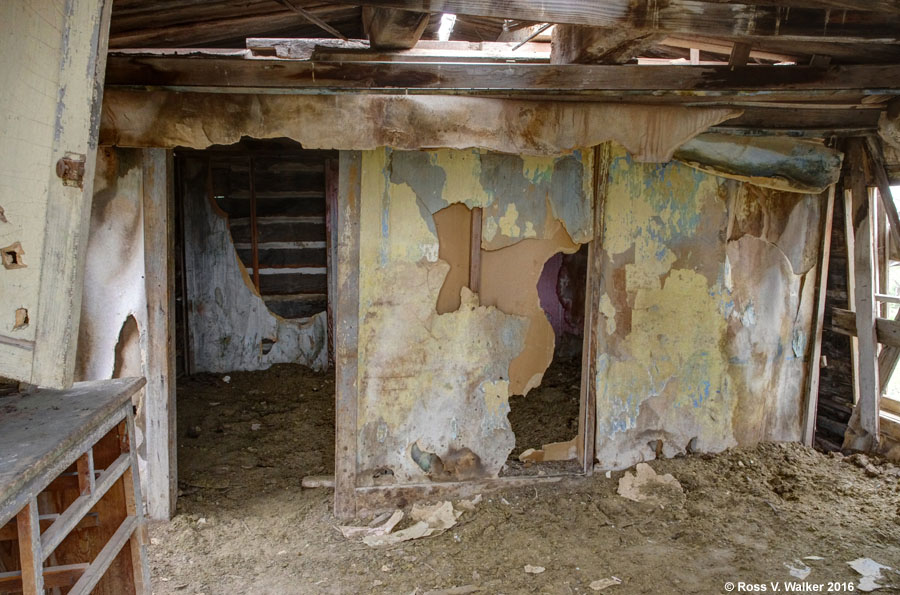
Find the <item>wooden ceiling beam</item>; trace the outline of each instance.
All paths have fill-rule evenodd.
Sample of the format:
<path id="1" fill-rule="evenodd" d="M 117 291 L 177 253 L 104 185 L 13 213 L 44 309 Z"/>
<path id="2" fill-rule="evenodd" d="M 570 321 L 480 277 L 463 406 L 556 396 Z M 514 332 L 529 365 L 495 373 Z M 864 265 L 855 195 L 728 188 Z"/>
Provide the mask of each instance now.
<path id="1" fill-rule="evenodd" d="M 819 7 L 803 8 L 805 0 L 781 2 L 776 5 L 732 2 L 734 1 L 669 0 L 665 2 L 650 0 L 507 0 L 500 2 L 489 0 L 334 0 L 339 3 L 398 8 L 415 11 L 511 19 L 527 19 L 539 22 L 613 28 L 645 29 L 678 34 L 735 37 L 747 36 L 770 37 L 794 41 L 867 42 L 894 43 L 900 42 L 900 11 L 894 10 L 881 13 L 864 10 L 837 10 Z M 863 0 L 849 1 L 845 2 L 861 8 Z"/>
<path id="2" fill-rule="evenodd" d="M 214 56 L 202 57 L 195 52 L 193 56 L 111 54 L 107 61 L 106 84 L 112 86 L 161 87 L 188 91 L 218 89 L 229 92 L 290 92 L 331 94 L 349 92 L 539 96 L 549 97 L 558 95 L 612 97 L 619 101 L 671 101 L 684 103 L 752 101 L 859 103 L 866 97 L 876 96 L 880 100 L 900 95 L 900 65 L 831 66 L 824 68 L 801 66 L 685 66 L 501 64 L 370 62 L 324 62 Z"/>
<path id="3" fill-rule="evenodd" d="M 578 25 L 555 25 L 552 35 L 551 64 L 620 64 L 640 55 L 646 49 L 658 43 L 664 38 L 666 34 L 650 31 L 616 28 L 587 27 Z"/>
<path id="4" fill-rule="evenodd" d="M 401 50 L 413 48 L 420 39 L 429 21 L 430 14 L 423 12 L 416 12 L 390 8 L 382 8 L 365 6 L 362 11 L 363 27 L 369 39 L 371 47 L 378 50 Z"/>

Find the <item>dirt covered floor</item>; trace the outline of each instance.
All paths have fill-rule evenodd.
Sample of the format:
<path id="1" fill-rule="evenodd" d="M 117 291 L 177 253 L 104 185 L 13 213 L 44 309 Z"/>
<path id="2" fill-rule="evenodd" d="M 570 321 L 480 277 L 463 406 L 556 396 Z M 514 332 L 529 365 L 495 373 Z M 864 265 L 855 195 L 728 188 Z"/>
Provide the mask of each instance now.
<path id="1" fill-rule="evenodd" d="M 827 586 L 830 581 L 857 583 L 859 576 L 846 562 L 863 557 L 900 569 L 900 472 L 897 467 L 876 461 L 828 456 L 800 446 L 768 444 L 711 456 L 699 455 L 649 463 L 659 473 L 671 473 L 681 484 L 684 493 L 664 492 L 657 504 L 633 502 L 616 494 L 620 471 L 579 481 L 485 494 L 481 503 L 461 515 L 456 526 L 439 535 L 378 549 L 341 537 L 331 513 L 331 489 L 302 490 L 299 483 L 304 475 L 333 473 L 333 382 L 330 375 L 311 373 L 297 366 L 277 366 L 266 372 L 232 373 L 227 383 L 219 376 L 197 376 L 178 385 L 179 443 L 179 484 L 182 492 L 173 522 L 152 526 L 150 553 L 154 594 L 429 593 L 595 593 L 590 584 L 614 576 L 622 583 L 604 588 L 602 594 L 724 593 L 726 582 L 762 583 L 799 581 L 790 572 L 808 570 L 807 583 Z M 888 571 L 883 583 L 897 585 L 876 592 L 900 592 L 900 574 Z M 544 567 L 540 574 L 525 573 L 525 565 Z"/>

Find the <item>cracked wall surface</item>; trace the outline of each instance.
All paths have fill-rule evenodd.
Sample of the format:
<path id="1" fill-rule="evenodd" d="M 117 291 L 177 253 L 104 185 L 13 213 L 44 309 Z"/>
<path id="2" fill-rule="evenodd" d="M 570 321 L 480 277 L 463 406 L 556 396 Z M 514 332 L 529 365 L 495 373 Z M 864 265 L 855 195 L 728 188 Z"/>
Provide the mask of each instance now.
<path id="1" fill-rule="evenodd" d="M 327 317 L 324 311 L 306 319 L 284 319 L 270 312 L 255 288 L 237 254 L 226 216 L 214 206 L 205 194 L 205 160 L 186 160 L 185 167 L 186 190 L 184 200 L 185 266 L 189 312 L 190 347 L 195 372 L 222 372 L 265 369 L 275 363 L 299 363 L 315 369 L 324 369 L 327 365 Z"/>
<path id="2" fill-rule="evenodd" d="M 525 392 L 537 383 L 553 356 L 554 332 L 541 308 L 536 284 L 547 259 L 561 251 L 573 252 L 593 235 L 589 188 L 592 153 L 576 152 L 568 156 L 524 158 L 478 150 L 446 150 L 411 152 L 380 149 L 363 153 L 360 240 L 360 283 L 358 453 L 359 485 L 370 485 L 378 470 L 391 469 L 396 482 L 455 480 L 497 476 L 516 440 L 507 419 L 509 395 Z M 467 259 L 470 220 L 458 205 L 483 208 L 481 256 L 482 268 L 480 295 L 471 293 L 461 272 L 451 272 Z M 455 238 L 451 246 L 441 244 L 441 238 Z M 448 301 L 448 292 L 458 292 L 458 300 Z"/>
<path id="3" fill-rule="evenodd" d="M 797 440 L 800 436 L 800 417 L 813 305 L 821 196 L 776 191 L 713 176 L 677 163 L 654 165 L 636 163 L 621 147 L 613 145 L 604 217 L 600 310 L 596 329 L 600 345 L 597 364 L 597 460 L 605 468 L 624 468 L 655 456 L 662 440 L 662 454 L 669 457 L 687 450 L 718 451 L 737 444 L 750 444 L 762 440 Z"/>

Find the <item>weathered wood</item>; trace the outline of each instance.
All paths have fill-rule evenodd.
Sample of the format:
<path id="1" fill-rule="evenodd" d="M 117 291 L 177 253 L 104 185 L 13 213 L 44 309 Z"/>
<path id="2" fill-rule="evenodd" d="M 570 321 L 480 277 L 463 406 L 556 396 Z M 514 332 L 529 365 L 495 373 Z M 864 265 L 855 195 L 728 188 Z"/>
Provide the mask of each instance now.
<path id="1" fill-rule="evenodd" d="M 408 61 L 412 62 L 433 61 L 443 62 L 454 61 L 477 62 L 548 62 L 551 53 L 546 43 L 530 43 L 513 50 L 518 44 L 510 42 L 478 42 L 419 40 L 414 48 L 389 52 L 374 52 L 367 41 L 359 40 L 342 41 L 333 39 L 285 38 L 247 38 L 246 47 L 255 53 L 270 55 L 273 51 L 277 57 L 305 60 L 330 61 Z M 125 50 L 130 53 L 142 53 L 142 50 Z"/>
<path id="2" fill-rule="evenodd" d="M 126 420 L 119 425 L 120 449 L 123 456 L 127 455 L 130 459 L 130 465 L 123 475 L 123 488 L 126 514 L 138 520 L 137 526 L 133 530 L 129 539 L 129 546 L 135 594 L 139 595 L 149 592 L 149 563 L 146 552 L 146 546 L 149 541 L 146 531 L 146 525 L 140 521 L 144 518 L 143 501 L 141 483 L 137 470 L 139 464 L 136 450 L 131 446 L 135 444 L 135 427 L 134 414 L 129 410 L 126 414 Z"/>
<path id="3" fill-rule="evenodd" d="M 325 251 L 325 262 L 327 278 L 327 289 L 326 306 L 329 364 L 333 366 L 335 361 L 335 311 L 337 284 L 336 268 L 337 258 L 337 224 L 339 192 L 339 161 L 335 159 L 325 161 L 325 230 L 326 234 Z M 296 313 L 307 316 L 321 310 L 314 310 L 308 307 Z M 310 306 L 309 301 L 303 306 Z M 267 301 L 267 306 L 271 307 Z"/>
<path id="4" fill-rule="evenodd" d="M 52 589 L 62 587 L 68 587 L 74 584 L 89 566 L 87 563 L 72 564 L 47 567 L 43 569 L 43 589 Z M 15 571 L 11 572 L 0 572 L 0 592 L 23 592 L 24 588 L 21 571 Z"/>
<path id="5" fill-rule="evenodd" d="M 260 290 L 259 258 L 258 249 L 258 233 L 257 210 L 257 204 L 255 191 L 254 168 L 254 160 L 252 156 L 248 159 L 249 171 L 250 211 L 249 222 L 251 253 L 251 266 L 253 270 L 253 280 L 258 293 Z"/>
<path id="6" fill-rule="evenodd" d="M 900 347 L 900 321 L 879 317 L 875 319 L 876 341 L 883 345 L 893 347 Z M 833 308 L 832 313 L 831 330 L 840 334 L 853 337 L 857 337 L 856 313 L 849 310 L 838 308 Z"/>
<path id="7" fill-rule="evenodd" d="M 808 360 L 809 367 L 802 423 L 802 443 L 813 447 L 815 439 L 815 428 L 817 416 L 817 407 L 819 395 L 820 361 L 827 289 L 835 194 L 835 189 L 833 185 L 828 189 L 825 204 L 824 215 L 820 233 L 820 244 L 817 267 L 817 273 L 818 281 L 816 291 L 811 350 Z"/>
<path id="8" fill-rule="evenodd" d="M 372 49 L 409 49 L 415 46 L 421 37 L 429 21 L 429 13 L 407 11 L 391 8 L 363 7 L 362 14 L 363 25 Z"/>
<path id="9" fill-rule="evenodd" d="M 466 498 L 476 495 L 498 490 L 552 484 L 563 486 L 572 484 L 581 479 L 581 475 L 506 477 L 458 482 L 439 482 L 415 484 L 361 487 L 355 489 L 355 498 L 357 505 L 357 514 L 361 517 L 406 507 L 416 502 Z"/>
<path id="10" fill-rule="evenodd" d="M 850 311 L 855 311 L 855 285 L 853 281 L 855 277 L 855 260 L 853 256 L 855 249 L 855 233 L 853 218 L 853 204 L 852 193 L 845 178 L 842 184 L 842 192 L 844 232 L 845 239 L 847 306 Z M 856 380 L 857 376 L 859 354 L 858 349 L 858 341 L 855 333 L 850 339 L 850 363 L 852 395 L 852 401 L 854 405 L 859 399 L 859 388 Z"/>
<path id="11" fill-rule="evenodd" d="M 263 295 L 291 295 L 299 293 L 314 294 L 320 294 L 327 293 L 327 275 L 325 271 L 318 273 L 306 273 L 298 272 L 292 273 L 290 269 L 283 269 L 284 273 L 260 275 L 260 281 L 259 292 Z"/>
<path id="12" fill-rule="evenodd" d="M 481 280 L 481 267 L 482 261 L 481 254 L 483 214 L 483 209 L 480 207 L 474 207 L 471 212 L 470 252 L 469 257 L 469 289 L 476 294 L 480 292 Z"/>
<path id="13" fill-rule="evenodd" d="M 147 306 L 147 332 L 146 377 L 144 408 L 147 476 L 142 478 L 146 487 L 149 517 L 166 521 L 174 514 L 177 495 L 177 446 L 175 386 L 175 333 L 174 208 L 174 165 L 172 152 L 161 149 L 143 150 L 143 208 L 145 279 Z"/>
<path id="14" fill-rule="evenodd" d="M 321 218 L 272 218 L 258 218 L 256 222 L 258 243 L 265 244 L 276 242 L 322 242 L 326 241 L 324 222 Z M 230 224 L 231 234 L 235 243 L 250 243 L 252 239 L 252 226 L 249 221 L 231 219 Z"/>
<path id="15" fill-rule="evenodd" d="M 43 574 L 43 558 L 41 548 L 41 540 L 38 508 L 36 496 L 32 496 L 26 505 L 17 515 L 18 542 L 23 595 L 43 595 L 44 591 Z"/>
<path id="16" fill-rule="evenodd" d="M 639 29 L 596 27 L 588 27 L 576 25 L 557 25 L 553 29 L 550 60 L 552 64 L 616 64 L 626 62 L 639 55 L 646 49 L 660 42 L 667 35 L 658 32 Z"/>
<path id="17" fill-rule="evenodd" d="M 694 0 L 670 0 L 662 4 L 651 0 L 582 0 L 574 2 L 566 0 L 506 0 L 499 2 L 488 0 L 337 0 L 337 3 L 350 3 L 370 6 L 403 8 L 407 10 L 520 20 L 526 14 L 531 21 L 616 28 L 651 28 L 655 30 L 684 34 L 700 34 L 712 37 L 733 36 L 775 37 L 792 40 L 824 40 L 839 42 L 870 39 L 892 44 L 897 38 L 898 10 L 882 14 L 865 10 L 832 10 L 828 8 L 792 8 L 783 4 L 772 6 L 729 0 L 725 2 L 706 2 Z"/>
<path id="18" fill-rule="evenodd" d="M 266 89 L 312 89 L 322 93 L 387 91 L 477 93 L 493 92 L 538 94 L 542 92 L 592 94 L 612 93 L 634 97 L 663 94 L 674 90 L 683 102 L 692 97 L 764 96 L 767 101 L 779 100 L 779 95 L 812 96 L 818 91 L 825 91 L 860 90 L 877 94 L 900 94 L 900 65 L 830 66 L 826 68 L 803 66 L 746 66 L 732 69 L 728 66 L 669 66 L 611 65 L 465 64 L 350 62 L 310 62 L 273 59 L 167 56 L 109 56 L 107 71 L 107 86 L 147 86 L 199 91 L 220 87 L 227 81 L 230 92 Z"/>
<path id="19" fill-rule="evenodd" d="M 605 209 L 609 175 L 610 151 L 609 142 L 594 148 L 592 168 L 593 190 L 593 238 L 588 247 L 588 267 L 586 283 L 584 333 L 582 352 L 582 364 L 580 386 L 579 426 L 577 448 L 583 464 L 583 471 L 587 476 L 592 474 L 595 460 L 596 442 L 596 384 L 597 360 L 599 353 L 597 315 L 600 311 L 600 299 L 603 294 L 600 285 L 604 254 L 603 236 Z"/>
<path id="20" fill-rule="evenodd" d="M 76 383 L 70 390 L 42 389 L 28 395 L 4 397 L 4 413 L 0 421 L 0 524 L 4 524 L 50 481 L 68 468 L 102 436 L 114 426 L 122 406 L 145 384 L 141 377 Z"/>
<path id="21" fill-rule="evenodd" d="M 118 555 L 124 545 L 128 542 L 139 523 L 136 516 L 127 516 L 112 537 L 103 548 L 100 553 L 68 593 L 72 595 L 89 595 Z"/>
<path id="22" fill-rule="evenodd" d="M 359 256 L 362 159 L 359 151 L 341 151 L 340 156 L 337 219 L 335 231 L 337 235 L 337 260 L 335 268 L 337 287 L 335 316 L 336 322 L 335 345 L 336 383 L 335 474 L 334 513 L 338 518 L 352 518 L 357 512 L 356 476 L 357 470 L 358 360 L 359 279 Z"/>
<path id="23" fill-rule="evenodd" d="M 347 40 L 346 36 L 310 11 L 304 8 L 299 7 L 294 4 L 292 0 L 274 0 L 292 11 L 300 15 L 305 19 L 338 38 L 346 41 Z"/>
<path id="24" fill-rule="evenodd" d="M 748 43 L 738 42 L 733 44 L 732 50 L 729 57 L 729 65 L 732 69 L 746 65 L 750 57 L 752 45 Z"/>
<path id="25" fill-rule="evenodd" d="M 12 541 L 17 540 L 17 531 L 16 522 L 13 520 L 0 528 L 0 541 Z M 76 529 L 83 529 L 98 526 L 99 521 L 97 513 L 89 513 L 77 524 Z M 44 514 L 40 515 L 39 520 L 42 532 L 51 526 L 54 521 L 60 516 L 55 513 L 53 514 Z"/>
<path id="26" fill-rule="evenodd" d="M 81 495 L 90 495 L 95 489 L 95 480 L 93 454 L 91 449 L 79 457 L 76 463 L 77 467 L 78 487 Z"/>

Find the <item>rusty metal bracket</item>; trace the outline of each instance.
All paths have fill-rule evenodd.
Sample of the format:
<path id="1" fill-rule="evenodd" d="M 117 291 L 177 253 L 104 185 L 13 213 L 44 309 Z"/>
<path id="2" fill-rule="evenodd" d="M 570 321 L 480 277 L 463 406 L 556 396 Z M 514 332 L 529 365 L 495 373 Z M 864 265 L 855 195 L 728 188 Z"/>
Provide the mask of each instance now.
<path id="1" fill-rule="evenodd" d="M 85 170 L 85 155 L 81 154 L 69 154 L 59 159 L 56 164 L 56 173 L 58 177 L 62 179 L 64 185 L 83 188 L 83 182 Z"/>

